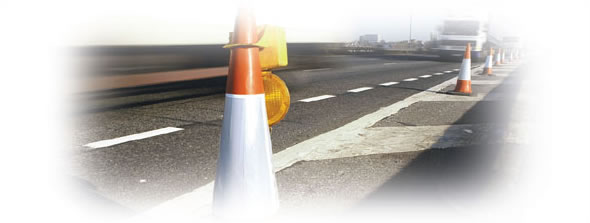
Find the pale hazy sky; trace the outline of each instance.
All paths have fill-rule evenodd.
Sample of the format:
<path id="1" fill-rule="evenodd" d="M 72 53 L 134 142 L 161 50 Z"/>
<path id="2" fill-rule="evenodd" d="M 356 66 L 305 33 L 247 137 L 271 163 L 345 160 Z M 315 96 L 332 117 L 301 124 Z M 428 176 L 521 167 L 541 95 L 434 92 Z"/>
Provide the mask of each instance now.
<path id="1" fill-rule="evenodd" d="M 409 36 L 410 15 L 412 15 L 412 38 L 426 40 L 447 15 L 458 14 L 488 15 L 485 9 L 472 9 L 478 2 L 462 0 L 447 1 L 443 4 L 436 1 L 418 0 L 406 2 L 370 0 L 356 1 L 278 0 L 257 0 L 250 2 L 256 12 L 258 24 L 271 24 L 285 27 L 288 42 L 342 42 L 354 41 L 362 34 L 381 34 L 386 41 L 406 40 Z M 71 13 L 73 18 L 70 22 L 71 31 L 67 41 L 69 45 L 127 45 L 160 44 L 217 44 L 227 42 L 228 32 L 232 31 L 237 8 L 241 1 L 193 1 L 185 0 L 154 3 L 133 0 L 117 2 L 103 2 L 92 5 L 81 5 L 78 11 Z M 466 4 L 471 7 L 452 7 Z M 508 14 L 497 17 L 506 19 Z"/>

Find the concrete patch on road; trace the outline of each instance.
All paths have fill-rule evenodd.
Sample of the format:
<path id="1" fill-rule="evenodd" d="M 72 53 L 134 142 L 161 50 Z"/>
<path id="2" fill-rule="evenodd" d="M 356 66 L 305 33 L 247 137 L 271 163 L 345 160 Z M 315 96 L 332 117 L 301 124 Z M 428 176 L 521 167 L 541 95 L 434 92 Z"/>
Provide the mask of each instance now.
<path id="1" fill-rule="evenodd" d="M 507 132 L 498 132 L 497 129 L 505 129 L 492 124 L 466 124 L 464 125 L 415 126 L 395 127 L 380 127 L 364 129 L 356 134 L 360 137 L 340 139 L 338 145 L 331 147 L 325 147 L 319 148 L 305 155 L 302 159 L 307 161 L 351 157 L 378 154 L 408 152 L 419 151 L 436 148 L 440 149 L 482 144 L 487 143 L 487 139 L 500 134 L 515 135 Z"/>
<path id="2" fill-rule="evenodd" d="M 497 101 L 423 101 L 414 104 L 404 109 L 393 115 L 383 119 L 372 127 L 401 127 L 405 126 L 409 127 L 420 126 L 433 126 L 459 124 L 469 124 L 494 123 L 496 115 L 504 111 L 503 102 Z M 469 114 L 465 112 L 470 111 Z"/>
<path id="3" fill-rule="evenodd" d="M 472 84 L 477 85 L 497 85 L 501 83 L 503 81 L 499 80 L 472 80 Z"/>

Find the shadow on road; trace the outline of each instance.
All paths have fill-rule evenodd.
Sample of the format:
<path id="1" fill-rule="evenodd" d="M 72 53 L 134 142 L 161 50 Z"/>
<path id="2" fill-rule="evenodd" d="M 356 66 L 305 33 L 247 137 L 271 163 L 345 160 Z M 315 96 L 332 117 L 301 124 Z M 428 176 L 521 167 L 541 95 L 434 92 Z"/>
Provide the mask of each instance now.
<path id="1" fill-rule="evenodd" d="M 386 209 L 390 211 L 411 210 L 424 210 L 424 208 L 433 208 L 437 210 L 464 210 L 469 209 L 471 204 L 484 200 L 487 193 L 494 189 L 500 181 L 500 174 L 505 167 L 504 158 L 510 155 L 519 145 L 509 144 L 502 141 L 502 136 L 506 129 L 513 108 L 516 102 L 513 96 L 509 100 L 498 102 L 479 102 L 462 116 L 455 124 L 492 123 L 500 128 L 487 137 L 482 145 L 475 145 L 447 148 L 432 148 L 422 152 L 409 164 L 370 195 L 357 206 L 363 210 Z M 519 85 L 500 85 L 492 91 L 500 91 L 504 94 L 515 95 Z M 516 72 L 505 81 L 518 78 L 519 72 Z M 449 134 L 448 130 L 445 135 Z"/>

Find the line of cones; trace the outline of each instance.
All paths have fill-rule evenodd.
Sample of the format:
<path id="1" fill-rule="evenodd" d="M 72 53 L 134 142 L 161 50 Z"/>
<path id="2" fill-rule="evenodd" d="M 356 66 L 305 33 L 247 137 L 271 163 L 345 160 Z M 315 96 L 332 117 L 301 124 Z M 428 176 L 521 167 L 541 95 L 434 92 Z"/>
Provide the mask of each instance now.
<path id="1" fill-rule="evenodd" d="M 472 91 L 471 84 L 471 45 L 467 43 L 460 71 L 459 72 L 456 85 L 454 90 L 448 93 L 459 95 L 471 95 Z M 490 48 L 489 53 L 486 58 L 483 70 L 481 74 L 489 76 L 493 75 L 493 70 L 494 62 L 495 60 L 495 65 L 500 65 L 512 62 L 519 58 L 519 52 L 516 50 L 510 50 L 508 53 L 508 57 L 505 49 L 499 48 L 497 52 L 494 57 L 495 50 L 492 48 Z"/>
<path id="2" fill-rule="evenodd" d="M 236 19 L 235 26 L 231 42 L 227 47 L 231 49 L 225 99 L 224 115 L 222 125 L 220 149 L 214 188 L 213 215 L 228 218 L 260 217 L 272 215 L 278 210 L 279 204 L 276 180 L 271 160 L 272 154 L 272 149 L 265 102 L 265 93 L 259 58 L 260 48 L 256 43 L 259 39 L 255 19 L 251 10 L 247 8 L 241 8 Z M 468 95 L 472 94 L 471 81 L 471 45 L 467 44 L 455 88 L 451 93 L 455 94 Z M 505 64 L 507 60 L 514 60 L 518 55 L 511 51 L 507 59 L 505 50 L 499 48 L 495 57 L 495 65 Z M 494 52 L 491 48 L 486 60 L 483 75 L 493 75 L 492 67 L 494 63 Z"/>

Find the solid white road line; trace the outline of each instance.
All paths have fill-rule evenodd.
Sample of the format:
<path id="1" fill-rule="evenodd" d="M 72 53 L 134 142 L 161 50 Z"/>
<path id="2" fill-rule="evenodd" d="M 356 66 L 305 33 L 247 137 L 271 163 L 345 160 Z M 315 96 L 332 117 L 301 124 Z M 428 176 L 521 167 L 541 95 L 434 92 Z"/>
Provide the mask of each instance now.
<path id="1" fill-rule="evenodd" d="M 459 71 L 461 69 L 453 69 L 453 71 Z"/>
<path id="2" fill-rule="evenodd" d="M 443 75 L 443 73 L 435 73 L 432 75 Z"/>
<path id="3" fill-rule="evenodd" d="M 324 95 L 320 96 L 304 99 L 298 101 L 305 102 L 310 102 L 317 101 L 330 98 L 335 97 L 334 95 Z"/>
<path id="4" fill-rule="evenodd" d="M 182 128 L 170 127 L 165 127 L 167 128 L 163 128 L 155 130 L 130 135 L 116 138 L 107 140 L 103 140 L 86 144 L 85 147 L 88 147 L 94 149 L 102 148 L 111 146 L 131 141 L 139 140 L 155 136 L 160 135 L 166 134 L 178 131 L 183 130 Z"/>
<path id="5" fill-rule="evenodd" d="M 404 81 L 415 81 L 419 79 L 416 78 L 409 78 L 407 79 L 402 80 Z"/>
<path id="6" fill-rule="evenodd" d="M 302 70 L 305 72 L 320 71 L 325 70 L 329 70 L 333 68 L 319 68 L 317 69 L 312 69 Z"/>
<path id="7" fill-rule="evenodd" d="M 423 75 L 418 77 L 422 78 L 428 78 L 433 76 L 431 75 Z"/>
<path id="8" fill-rule="evenodd" d="M 378 85 L 384 86 L 388 86 L 392 85 L 399 84 L 399 82 L 388 82 L 384 83 Z"/>
<path id="9" fill-rule="evenodd" d="M 452 71 L 445 71 L 442 73 L 450 73 L 454 71 Z"/>
<path id="10" fill-rule="evenodd" d="M 373 89 L 372 87 L 363 87 L 359 88 L 353 89 L 347 91 L 347 92 L 356 93 L 368 90 Z"/>
<path id="11" fill-rule="evenodd" d="M 393 65 L 398 63 L 392 62 L 388 63 L 384 63 L 384 65 Z"/>

